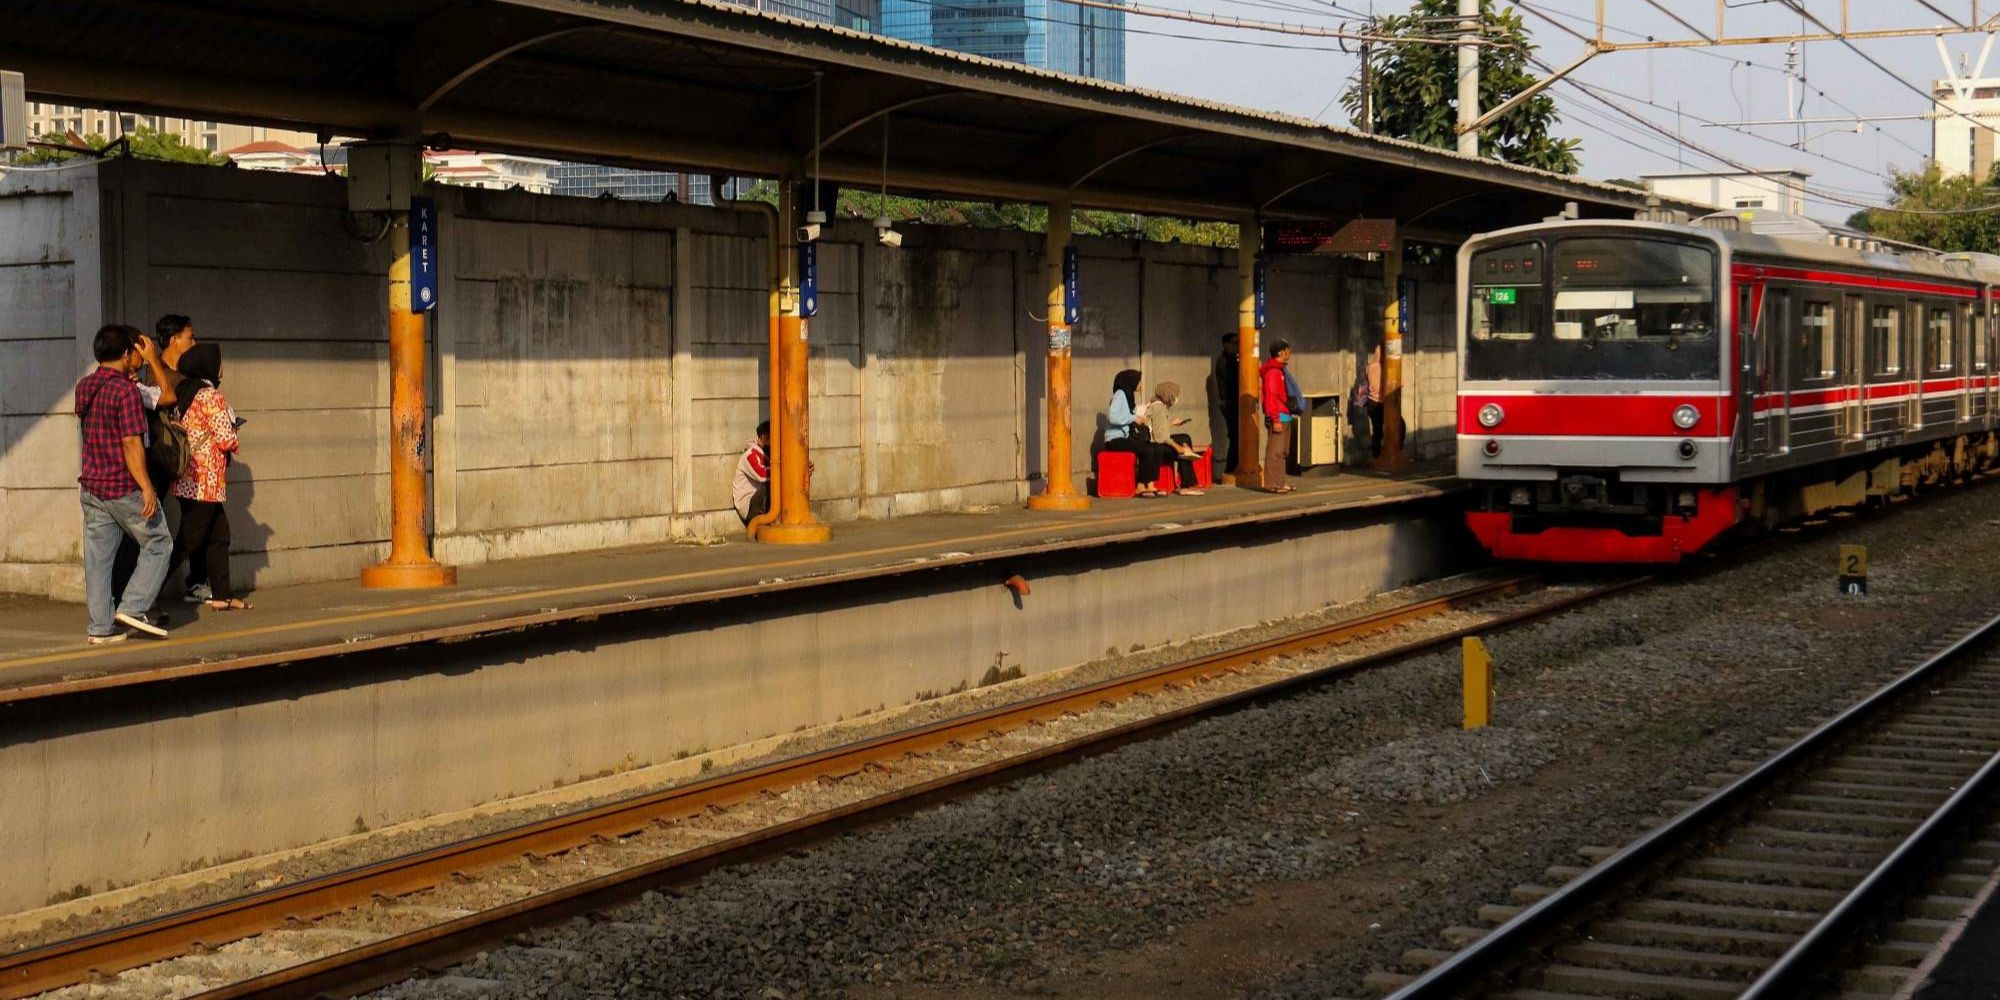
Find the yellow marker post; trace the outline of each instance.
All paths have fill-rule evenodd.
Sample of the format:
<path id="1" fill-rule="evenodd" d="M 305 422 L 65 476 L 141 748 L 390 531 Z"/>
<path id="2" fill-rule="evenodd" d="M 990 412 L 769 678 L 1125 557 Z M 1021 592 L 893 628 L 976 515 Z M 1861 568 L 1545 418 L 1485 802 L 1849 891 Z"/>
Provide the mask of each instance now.
<path id="1" fill-rule="evenodd" d="M 1483 641 L 1476 637 L 1465 637 L 1462 642 L 1464 719 L 1463 728 L 1467 730 L 1482 728 L 1489 724 L 1493 699 L 1492 668 L 1493 660 Z"/>
<path id="2" fill-rule="evenodd" d="M 1867 592 L 1868 556 L 1866 546 L 1844 544 L 1839 546 L 1838 559 L 1838 591 L 1844 595 L 1865 596 Z"/>

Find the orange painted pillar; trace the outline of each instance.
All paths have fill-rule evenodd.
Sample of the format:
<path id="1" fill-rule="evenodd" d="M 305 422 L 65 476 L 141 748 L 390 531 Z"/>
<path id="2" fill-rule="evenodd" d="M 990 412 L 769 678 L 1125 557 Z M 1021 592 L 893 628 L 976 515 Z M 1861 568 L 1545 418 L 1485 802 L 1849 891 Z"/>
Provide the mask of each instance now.
<path id="1" fill-rule="evenodd" d="M 1403 333 L 1400 312 L 1399 284 L 1404 253 L 1403 239 L 1397 237 L 1391 240 L 1389 251 L 1384 254 L 1385 297 L 1382 377 L 1383 435 L 1382 453 L 1372 465 L 1376 469 L 1394 470 L 1404 468 L 1409 464 L 1402 451 L 1404 425 L 1401 408 L 1403 377 Z"/>
<path id="2" fill-rule="evenodd" d="M 782 275 L 779 318 L 779 358 L 782 371 L 773 374 L 773 434 L 778 436 L 774 487 L 781 492 L 779 518 L 757 532 L 758 541 L 775 544 L 816 544 L 830 540 L 830 526 L 815 520 L 810 509 L 810 468 L 808 400 L 809 380 L 808 321 L 803 318 L 796 237 L 797 181 L 789 177 L 780 183 L 779 225 L 776 237 L 780 242 Z"/>
<path id="3" fill-rule="evenodd" d="M 1066 318 L 1067 302 L 1062 259 L 1071 239 L 1071 205 L 1066 199 L 1049 204 L 1045 248 L 1046 299 L 1048 336 L 1047 355 L 1047 454 L 1045 492 L 1029 497 L 1027 504 L 1032 510 L 1088 510 L 1090 498 L 1074 488 L 1073 467 L 1071 331 Z"/>
<path id="4" fill-rule="evenodd" d="M 1237 484 L 1253 488 L 1261 487 L 1261 457 L 1263 445 L 1264 423 L 1262 414 L 1259 333 L 1255 323 L 1255 268 L 1261 240 L 1261 225 L 1252 220 L 1239 223 L 1238 244 L 1239 295 L 1238 326 L 1239 371 L 1238 376 L 1237 467 L 1232 471 Z"/>
<path id="5" fill-rule="evenodd" d="M 427 532 L 428 496 L 425 447 L 427 415 L 425 315 L 412 311 L 409 217 L 407 211 L 394 213 L 387 237 L 393 256 L 389 272 L 388 328 L 391 388 L 390 405 L 391 434 L 390 451 L 391 550 L 387 561 L 363 569 L 360 584 L 373 589 L 421 589 L 455 585 L 456 570 L 439 564 L 430 556 Z"/>

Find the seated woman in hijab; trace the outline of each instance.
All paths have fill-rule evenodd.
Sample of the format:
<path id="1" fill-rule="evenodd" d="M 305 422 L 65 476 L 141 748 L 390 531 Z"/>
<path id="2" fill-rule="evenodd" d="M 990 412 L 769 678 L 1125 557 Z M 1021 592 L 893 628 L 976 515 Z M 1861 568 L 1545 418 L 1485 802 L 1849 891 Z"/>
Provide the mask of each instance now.
<path id="1" fill-rule="evenodd" d="M 1188 425 L 1193 418 L 1172 416 L 1171 411 L 1181 392 L 1177 383 L 1169 381 L 1158 384 L 1153 398 L 1141 409 L 1145 424 L 1152 430 L 1155 445 L 1162 450 L 1163 461 L 1175 462 L 1179 485 L 1178 494 L 1197 496 L 1205 494 L 1199 487 L 1194 464 L 1200 453 L 1194 448 L 1191 436 L 1185 433 L 1177 433 L 1172 429 Z"/>
<path id="2" fill-rule="evenodd" d="M 1143 382 L 1140 371 L 1127 369 L 1118 373 L 1115 378 L 1107 415 L 1107 427 L 1104 434 L 1104 450 L 1129 452 L 1135 456 L 1135 480 L 1138 496 L 1149 498 L 1163 496 L 1155 487 L 1165 449 L 1153 443 L 1143 410 L 1136 400 L 1136 393 Z"/>
<path id="3" fill-rule="evenodd" d="M 239 449 L 238 418 L 220 389 L 222 362 L 219 344 L 201 342 L 187 350 L 176 367 L 184 379 L 179 387 L 181 420 L 188 436 L 189 458 L 187 472 L 174 481 L 170 491 L 180 500 L 181 522 L 174 541 L 167 578 L 184 562 L 205 562 L 205 582 L 210 590 L 206 606 L 215 611 L 247 611 L 251 605 L 233 594 L 229 563 L 230 529 L 225 507 L 228 465 Z M 190 594 L 197 581 L 189 579 Z"/>

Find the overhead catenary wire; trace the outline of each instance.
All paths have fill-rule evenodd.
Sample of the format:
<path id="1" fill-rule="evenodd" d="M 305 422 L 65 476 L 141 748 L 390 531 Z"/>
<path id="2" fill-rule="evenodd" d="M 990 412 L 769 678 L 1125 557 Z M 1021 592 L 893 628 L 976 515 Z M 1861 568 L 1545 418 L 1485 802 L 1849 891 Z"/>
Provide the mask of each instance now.
<path id="1" fill-rule="evenodd" d="M 1776 146 L 1829 162 L 1846 166 L 1852 165 L 1835 157 L 1795 147 L 1788 143 L 1749 131 L 1731 127 L 1724 123 L 1712 121 L 1694 113 L 1661 105 L 1656 102 L 1597 83 L 1593 82 L 1589 85 L 1606 93 L 1662 111 L 1682 115 L 1699 123 L 1724 128 L 1764 143 Z M 1838 191 L 1842 190 L 1853 191 L 1833 185 L 1821 184 L 1825 188 Z M 1678 141 L 1685 141 L 1684 136 Z"/>
<path id="2" fill-rule="evenodd" d="M 1648 129 L 1687 147 L 1708 158 L 1747 174 L 1758 174 L 1763 172 L 1726 155 L 1689 140 L 1615 101 L 1602 95 L 1593 86 L 1565 77 L 1562 82 Z M 1874 205 L 1818 187 L 1800 185 L 1801 189 L 1823 201 L 1855 208 L 1922 216 L 1951 216 L 1977 214 L 2000 210 L 2000 202 L 1960 209 L 1914 209 Z M 1549 68 L 1542 60 L 1530 58 L 1547 72 Z"/>
<path id="3" fill-rule="evenodd" d="M 1868 55 L 1851 40 L 1843 37 L 1837 40 L 1857 56 L 1902 86 L 1916 93 L 1934 106 L 1945 110 L 1972 123 L 1977 127 L 1990 128 L 1989 126 L 1963 111 L 1947 106 L 1932 93 L 1912 83 L 1874 58 Z M 1796 0 L 1776 0 L 1830 34 L 1834 31 Z"/>
<path id="4" fill-rule="evenodd" d="M 1568 12 L 1544 8 L 1524 0 L 1514 0 L 1514 5 L 1587 44 L 1593 41 L 1590 37 L 1570 28 L 1558 19 L 1562 18 L 1593 25 L 1592 20 Z M 1696 55 L 1774 74 L 1786 75 L 1785 69 L 1748 59 L 1742 59 L 1699 48 L 1681 50 Z M 1802 72 L 1793 75 L 1802 86 L 1802 98 L 1809 93 L 1856 117 L 1864 117 L 1861 113 L 1813 83 Z M 1929 157 L 1928 153 L 1879 125 L 1870 125 L 1877 136 L 1884 136 L 1918 156 Z M 1615 25 L 1607 25 L 1607 30 L 1633 38 L 1645 40 L 1654 36 Z"/>
<path id="5" fill-rule="evenodd" d="M 1450 46 L 1465 44 L 1463 40 L 1452 37 L 1430 37 L 1419 35 L 1390 35 L 1241 19 L 1186 10 L 1107 0 L 1057 0 L 1062 3 L 1082 7 L 1111 10 L 1133 15 L 1170 19 L 1221 27 L 1357 41 L 1408 43 Z M 1507 43 L 1481 39 L 1469 43 L 1483 47 L 1509 47 Z"/>
<path id="6" fill-rule="evenodd" d="M 1125 34 L 1277 50 L 1340 53 L 1345 51 L 1337 45 L 1319 45 L 1270 41 L 1266 40 L 1180 33 L 1127 26 L 1122 29 Z M 932 9 L 944 9 L 956 12 L 976 14 L 988 9 L 982 4 L 949 0 L 903 0 L 901 1 Z M 1031 22 L 1074 26 L 1076 21 L 1055 17 L 1030 15 L 1023 13 L 1017 19 Z M 1119 10 L 1127 10 L 1121 5 L 1108 5 Z"/>

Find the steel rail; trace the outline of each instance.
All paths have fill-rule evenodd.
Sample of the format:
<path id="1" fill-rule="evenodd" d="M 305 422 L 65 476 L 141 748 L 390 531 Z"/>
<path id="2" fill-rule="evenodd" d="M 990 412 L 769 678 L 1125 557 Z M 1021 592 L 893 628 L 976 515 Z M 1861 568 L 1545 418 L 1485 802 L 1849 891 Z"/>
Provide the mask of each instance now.
<path id="1" fill-rule="evenodd" d="M 1738 1000 L 1775 1000 L 1806 995 L 1801 988 L 1829 970 L 1829 960 L 1849 941 L 1861 923 L 1880 913 L 1883 899 L 1908 889 L 1907 876 L 1935 853 L 1938 843 L 1970 814 L 1991 807 L 1991 794 L 2000 781 L 2000 753 L 1995 754 L 1890 854 L 1739 996 Z"/>
<path id="2" fill-rule="evenodd" d="M 100 932 L 0 956 L 0 998 L 22 997 L 251 936 L 268 929 L 340 912 L 378 896 L 394 896 L 434 886 L 454 876 L 535 855 L 553 854 L 602 838 L 630 834 L 647 826 L 754 799 L 768 790 L 859 773 L 872 763 L 987 735 L 1256 662 L 1370 634 L 1450 610 L 1523 592 L 1535 584 L 1535 576 L 1514 576 L 1348 620 L 1115 678 L 667 789 Z M 1381 663 L 1561 609 L 1646 582 L 1641 578 L 1569 597 L 1502 619 L 1350 660 L 1237 693 L 1259 697 Z M 590 882 L 644 877 L 721 855 L 733 857 L 761 841 L 786 838 L 817 823 L 839 822 L 855 812 L 845 807 L 678 855 L 673 860 Z M 1211 712 L 1243 699 L 1231 697 L 1190 707 Z M 884 798 L 926 795 L 933 781 Z M 445 924 L 459 934 L 485 913 Z M 1141 722 L 1161 726 L 1180 716 L 1170 713 Z M 965 773 L 967 782 L 983 776 L 982 768 Z M 499 920 L 515 907 L 488 912 Z M 1099 734 L 1108 740 L 1130 726 Z M 895 804 L 870 800 L 873 808 Z"/>
<path id="3" fill-rule="evenodd" d="M 406 978 L 414 970 L 440 968 L 514 933 L 611 904 L 658 885 L 687 881 L 716 868 L 754 860 L 903 814 L 921 807 L 1163 733 L 1236 707 L 1308 687 L 1339 675 L 1375 667 L 1543 617 L 1653 582 L 1641 576 L 1470 626 L 1284 678 L 1006 758 L 601 877 L 197 995 L 195 1000 L 238 1000 L 249 997 L 345 997 Z M 1326 641 L 1301 642 L 1310 632 L 1249 648 L 1269 650 L 1253 658 L 1238 650 L 1202 660 L 1248 660 L 1310 648 Z M 1400 616 L 1406 608 L 1385 613 Z"/>
<path id="4" fill-rule="evenodd" d="M 1802 763 L 1873 717 L 1879 710 L 1921 686 L 1971 648 L 2000 630 L 2000 615 L 1977 626 L 1943 650 L 1921 662 L 1724 787 L 1706 797 L 1597 864 L 1389 996 L 1386 1000 L 1455 1000 L 1535 947 L 1545 936 L 1571 923 L 1575 918 L 1694 835 L 1765 790 Z"/>

